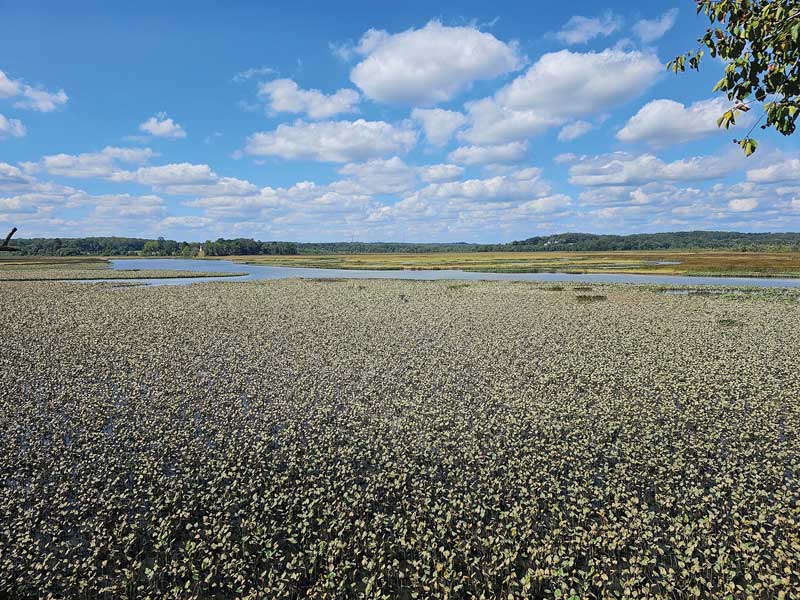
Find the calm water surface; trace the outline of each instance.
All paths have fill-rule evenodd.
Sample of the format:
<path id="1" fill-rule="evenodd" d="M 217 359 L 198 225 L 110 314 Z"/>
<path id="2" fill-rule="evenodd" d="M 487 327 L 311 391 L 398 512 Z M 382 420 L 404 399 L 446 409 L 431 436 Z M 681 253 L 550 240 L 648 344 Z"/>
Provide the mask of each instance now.
<path id="1" fill-rule="evenodd" d="M 293 278 L 405 279 L 416 280 L 467 280 L 602 283 L 620 283 L 670 285 L 712 285 L 730 287 L 741 287 L 745 286 L 779 288 L 800 288 L 800 279 L 713 277 L 670 276 L 662 275 L 538 273 L 484 273 L 455 270 L 353 270 L 264 266 L 242 264 L 224 260 L 174 259 L 116 259 L 111 261 L 112 269 L 119 270 L 137 269 L 142 270 L 158 270 L 162 269 L 211 272 L 243 272 L 248 274 L 240 277 L 205 277 L 186 279 L 156 279 L 138 280 L 109 278 L 105 281 L 140 282 L 149 285 L 182 285 L 210 281 L 239 281 Z"/>

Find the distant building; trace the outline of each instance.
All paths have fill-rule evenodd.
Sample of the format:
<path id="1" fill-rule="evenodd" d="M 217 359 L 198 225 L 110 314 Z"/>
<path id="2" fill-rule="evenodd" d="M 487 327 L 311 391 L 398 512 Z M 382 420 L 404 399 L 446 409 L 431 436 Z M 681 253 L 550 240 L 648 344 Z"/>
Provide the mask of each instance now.
<path id="1" fill-rule="evenodd" d="M 203 245 L 200 245 L 196 256 L 200 258 L 205 257 L 205 253 Z"/>

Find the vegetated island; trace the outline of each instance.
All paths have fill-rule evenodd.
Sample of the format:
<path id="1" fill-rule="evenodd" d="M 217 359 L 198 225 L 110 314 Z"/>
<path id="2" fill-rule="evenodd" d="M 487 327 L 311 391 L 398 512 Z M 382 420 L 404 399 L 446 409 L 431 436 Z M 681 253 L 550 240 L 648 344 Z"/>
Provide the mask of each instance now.
<path id="1" fill-rule="evenodd" d="M 214 272 L 165 269 L 130 269 L 112 270 L 110 262 L 102 258 L 80 257 L 53 257 L 26 256 L 22 257 L 0 258 L 0 281 L 69 281 L 119 279 L 141 280 L 148 279 L 172 279 L 243 276 L 245 272 Z"/>

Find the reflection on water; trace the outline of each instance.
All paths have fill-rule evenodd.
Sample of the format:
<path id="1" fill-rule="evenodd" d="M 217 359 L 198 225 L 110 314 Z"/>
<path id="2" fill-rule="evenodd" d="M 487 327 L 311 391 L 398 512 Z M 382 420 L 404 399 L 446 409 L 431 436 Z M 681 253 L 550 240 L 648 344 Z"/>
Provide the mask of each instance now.
<path id="1" fill-rule="evenodd" d="M 605 283 L 624 283 L 666 285 L 712 285 L 733 288 L 747 287 L 800 288 L 800 279 L 675 276 L 607 273 L 590 274 L 556 273 L 485 273 L 456 270 L 354 270 L 263 266 L 235 263 L 225 260 L 163 259 L 116 259 L 111 261 L 113 270 L 139 269 L 156 270 L 163 269 L 214 272 L 246 272 L 247 276 L 227 277 L 204 277 L 185 279 L 158 279 L 138 280 L 148 285 L 184 285 L 209 281 L 220 282 L 293 278 L 403 279 L 418 280 L 464 280 Z M 108 279 L 95 281 L 133 281 Z"/>

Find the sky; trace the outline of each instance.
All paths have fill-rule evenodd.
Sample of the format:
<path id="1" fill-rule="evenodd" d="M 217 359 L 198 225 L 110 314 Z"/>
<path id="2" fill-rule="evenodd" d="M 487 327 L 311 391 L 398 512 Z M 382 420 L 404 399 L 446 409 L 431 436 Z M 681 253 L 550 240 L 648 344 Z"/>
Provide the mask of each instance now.
<path id="1" fill-rule="evenodd" d="M 665 62 L 692 48 L 707 26 L 691 0 L 528 2 L 328 2 L 292 1 L 55 2 L 0 0 L 0 229 L 19 228 L 18 237 L 137 236 L 195 241 L 237 237 L 297 241 L 502 242 L 569 231 L 618 234 L 703 229 L 749 231 L 800 231 L 800 134 L 790 137 L 754 128 L 760 149 L 748 159 L 733 141 L 756 125 L 762 111 L 752 110 L 729 131 L 717 129 L 716 120 L 730 104 L 712 90 L 725 65 L 707 58 L 699 73 L 667 73 Z"/>

